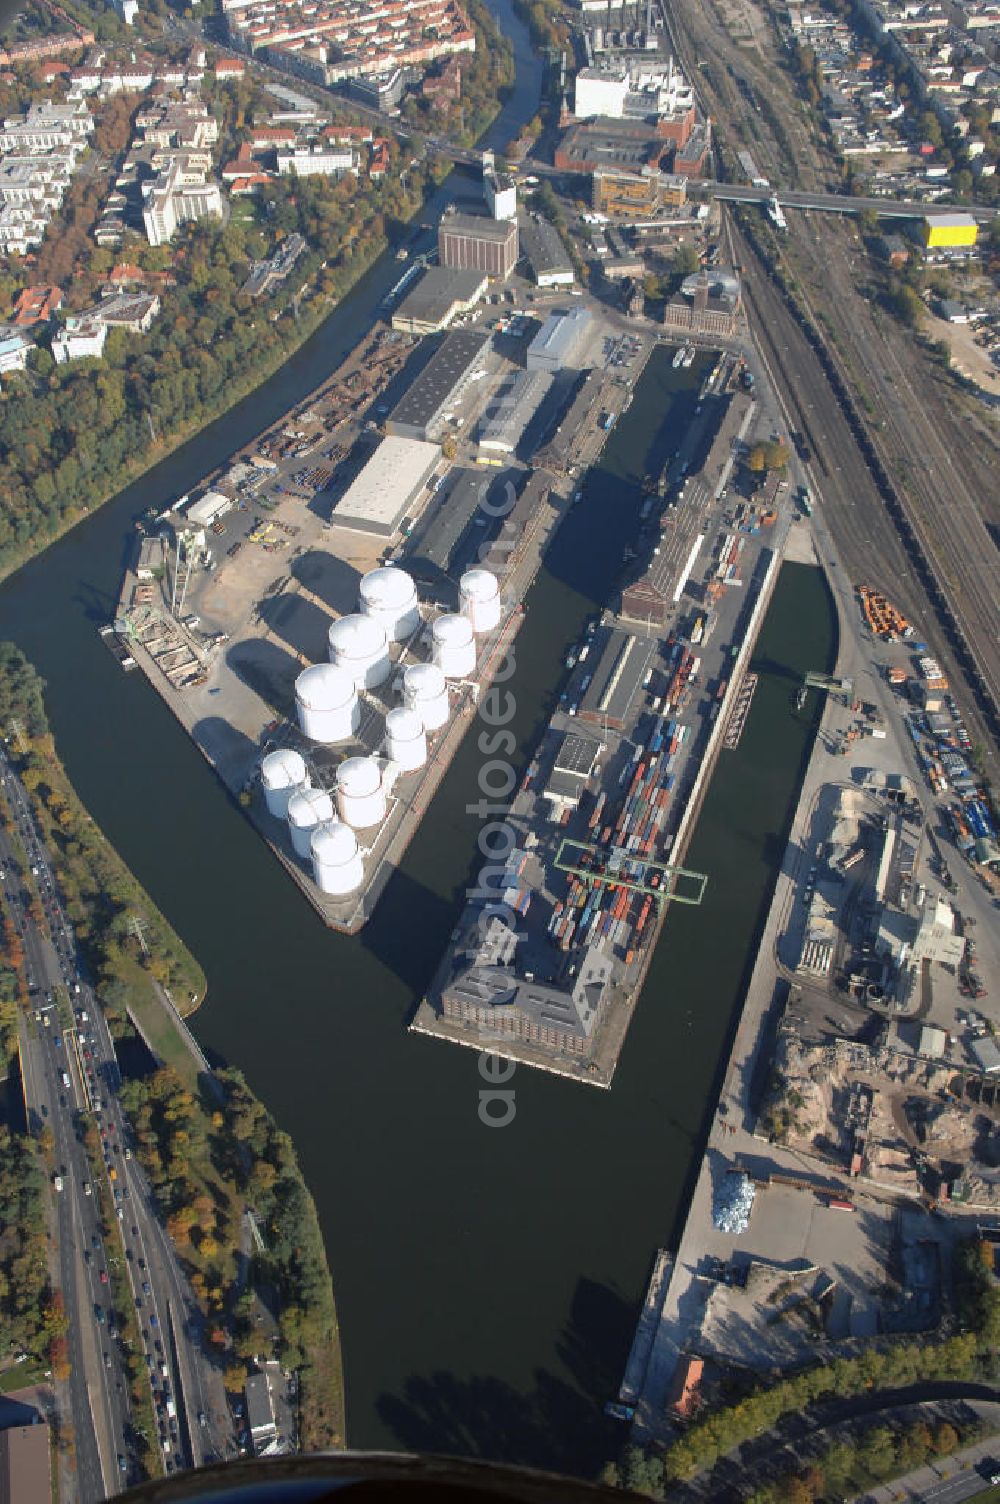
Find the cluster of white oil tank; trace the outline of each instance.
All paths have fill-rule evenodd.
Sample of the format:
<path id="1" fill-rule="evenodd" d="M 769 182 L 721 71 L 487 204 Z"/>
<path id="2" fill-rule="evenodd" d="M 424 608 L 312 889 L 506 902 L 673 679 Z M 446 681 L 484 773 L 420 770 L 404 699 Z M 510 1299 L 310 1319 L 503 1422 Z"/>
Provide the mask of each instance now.
<path id="1" fill-rule="evenodd" d="M 290 748 L 282 748 L 272 752 L 263 759 L 261 766 L 261 775 L 266 805 L 270 814 L 280 819 L 286 819 L 289 802 L 293 796 L 309 787 L 310 780 L 305 762 L 300 753 Z"/>
<path id="2" fill-rule="evenodd" d="M 427 759 L 427 738 L 425 726 L 418 710 L 404 705 L 390 710 L 386 717 L 386 755 L 404 773 L 415 771 L 424 765 Z"/>
<path id="3" fill-rule="evenodd" d="M 389 677 L 392 667 L 389 650 L 389 641 L 385 626 L 375 618 L 356 612 L 338 619 L 331 624 L 328 633 L 328 650 L 330 663 L 351 676 L 357 690 L 378 688 Z"/>
<path id="4" fill-rule="evenodd" d="M 420 719 L 425 731 L 437 731 L 445 725 L 449 716 L 448 690 L 445 675 L 437 665 L 432 663 L 416 663 L 407 667 L 403 675 L 402 688 L 404 707 L 416 713 Z"/>
<path id="5" fill-rule="evenodd" d="M 468 618 L 462 615 L 449 613 L 439 616 L 433 623 L 431 628 L 432 660 L 448 680 L 465 680 L 474 672 L 476 659 L 475 639 L 472 626 Z"/>
<path id="6" fill-rule="evenodd" d="M 409 638 L 420 626 L 419 603 L 415 584 L 409 573 L 389 564 L 370 571 L 362 578 L 359 588 L 359 611 L 382 626 L 389 641 L 396 642 Z"/>
<path id="7" fill-rule="evenodd" d="M 315 883 L 320 891 L 331 896 L 347 895 L 357 890 L 362 885 L 364 874 L 363 863 L 356 835 L 352 828 L 338 820 L 328 819 L 317 825 L 312 832 L 310 845 Z"/>
<path id="8" fill-rule="evenodd" d="M 502 612 L 499 584 L 495 575 L 483 568 L 474 568 L 461 575 L 459 588 L 461 614 L 469 620 L 476 635 L 481 635 L 494 630 L 499 624 Z"/>
<path id="9" fill-rule="evenodd" d="M 469 569 L 460 579 L 460 611 L 439 616 L 431 625 L 432 662 L 410 664 L 402 674 L 402 704 L 386 714 L 385 767 L 373 756 L 351 756 L 338 765 L 334 793 L 312 787 L 304 758 L 289 748 L 265 756 L 261 771 L 266 804 L 270 814 L 287 820 L 292 847 L 298 857 L 311 860 L 316 884 L 323 893 L 352 894 L 363 882 L 363 861 L 355 831 L 375 828 L 385 820 L 388 788 L 399 774 L 415 771 L 427 762 L 427 734 L 442 729 L 449 719 L 448 680 L 466 680 L 476 669 L 476 636 L 496 629 L 502 614 L 498 581 L 488 570 Z M 299 674 L 295 687 L 298 721 L 304 737 L 328 746 L 355 738 L 360 724 L 360 693 L 383 685 L 393 671 L 389 645 L 411 638 L 421 627 L 420 609 L 414 580 L 402 569 L 386 566 L 368 572 L 359 583 L 359 611 L 332 622 L 328 634 L 329 662 L 312 665 Z"/>
<path id="10" fill-rule="evenodd" d="M 356 734 L 360 720 L 360 707 L 356 679 L 347 669 L 336 665 L 320 663 L 309 667 L 299 674 L 295 685 L 296 705 L 300 729 L 307 738 L 320 743 L 331 744 L 349 739 Z"/>
<path id="11" fill-rule="evenodd" d="M 420 611 L 415 583 L 408 573 L 393 566 L 384 566 L 368 572 L 359 583 L 359 611 L 333 621 L 328 630 L 329 663 L 307 667 L 296 680 L 296 703 L 300 728 L 308 739 L 329 745 L 350 739 L 357 732 L 360 715 L 359 694 L 383 685 L 392 672 L 390 644 L 410 638 L 420 627 Z M 498 580 L 489 570 L 474 567 L 460 578 L 460 612 L 441 615 L 431 625 L 432 665 L 410 665 L 404 676 L 404 704 L 420 714 L 425 732 L 439 729 L 447 719 L 447 692 L 436 676 L 423 680 L 406 678 L 422 667 L 434 667 L 445 680 L 465 680 L 476 670 L 476 636 L 493 631 L 503 616 Z"/>

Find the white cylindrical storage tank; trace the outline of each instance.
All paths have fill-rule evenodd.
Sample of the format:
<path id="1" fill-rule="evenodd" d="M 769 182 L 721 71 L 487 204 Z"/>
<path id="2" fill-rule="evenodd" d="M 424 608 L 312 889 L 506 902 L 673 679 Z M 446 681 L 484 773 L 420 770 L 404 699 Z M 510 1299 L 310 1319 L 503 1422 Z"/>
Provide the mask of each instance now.
<path id="1" fill-rule="evenodd" d="M 293 795 L 288 804 L 287 817 L 292 845 L 296 855 L 303 858 L 311 856 L 310 844 L 312 833 L 316 827 L 333 816 L 333 801 L 329 793 L 322 789 L 310 788 Z"/>
<path id="2" fill-rule="evenodd" d="M 467 617 L 456 614 L 445 614 L 436 619 L 432 628 L 433 660 L 448 679 L 465 679 L 474 671 L 476 659 L 475 642 L 471 623 Z"/>
<path id="3" fill-rule="evenodd" d="M 354 831 L 348 826 L 337 820 L 326 820 L 312 830 L 310 843 L 314 877 L 317 887 L 324 893 L 332 895 L 346 895 L 355 891 L 362 885 L 364 874 L 362 859 Z"/>
<path id="4" fill-rule="evenodd" d="M 426 734 L 419 711 L 402 706 L 390 710 L 386 717 L 386 749 L 388 758 L 399 765 L 403 772 L 411 772 L 423 766 L 427 759 L 427 747 Z"/>
<path id="5" fill-rule="evenodd" d="M 388 564 L 364 574 L 359 587 L 359 610 L 382 625 L 390 641 L 399 641 L 409 637 L 420 624 L 419 603 L 415 584 L 410 574 L 397 567 Z"/>
<path id="6" fill-rule="evenodd" d="M 331 624 L 328 634 L 329 657 L 332 664 L 351 674 L 357 689 L 376 687 L 385 681 L 391 671 L 387 634 L 381 623 L 371 617 L 355 613 L 341 618 Z"/>
<path id="7" fill-rule="evenodd" d="M 476 634 L 486 633 L 495 629 L 500 622 L 502 611 L 499 584 L 495 575 L 483 568 L 473 568 L 462 575 L 459 584 L 461 613 L 469 619 Z"/>
<path id="8" fill-rule="evenodd" d="M 351 674 L 331 664 L 320 663 L 306 668 L 297 678 L 295 688 L 299 725 L 304 735 L 315 741 L 330 744 L 348 739 L 356 732 L 360 717 L 356 686 Z"/>
<path id="9" fill-rule="evenodd" d="M 289 800 L 295 793 L 309 787 L 309 777 L 303 757 L 294 749 L 282 748 L 269 753 L 263 760 L 261 766 L 261 776 L 266 805 L 269 813 L 280 819 L 286 819 Z"/>
<path id="10" fill-rule="evenodd" d="M 340 819 L 356 829 L 364 829 L 380 824 L 387 812 L 380 767 L 375 758 L 368 756 L 346 758 L 337 769 L 337 806 Z"/>
<path id="11" fill-rule="evenodd" d="M 418 714 L 426 731 L 437 731 L 446 724 L 449 716 L 449 706 L 446 680 L 441 670 L 435 663 L 411 664 L 403 674 L 403 692 L 404 706 Z"/>

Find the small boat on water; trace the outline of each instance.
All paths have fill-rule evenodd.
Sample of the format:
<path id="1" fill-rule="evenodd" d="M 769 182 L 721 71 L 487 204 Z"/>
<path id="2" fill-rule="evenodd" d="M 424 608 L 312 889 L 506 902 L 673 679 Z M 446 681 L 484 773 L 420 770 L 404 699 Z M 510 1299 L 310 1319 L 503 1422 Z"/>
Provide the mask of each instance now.
<path id="1" fill-rule="evenodd" d="M 99 635 L 125 672 L 129 672 L 136 667 L 136 661 L 126 640 L 120 636 L 112 624 L 108 624 L 99 628 Z"/>
<path id="2" fill-rule="evenodd" d="M 676 352 L 672 362 L 672 368 L 677 369 L 681 367 L 685 354 L 685 347 L 681 345 Z"/>

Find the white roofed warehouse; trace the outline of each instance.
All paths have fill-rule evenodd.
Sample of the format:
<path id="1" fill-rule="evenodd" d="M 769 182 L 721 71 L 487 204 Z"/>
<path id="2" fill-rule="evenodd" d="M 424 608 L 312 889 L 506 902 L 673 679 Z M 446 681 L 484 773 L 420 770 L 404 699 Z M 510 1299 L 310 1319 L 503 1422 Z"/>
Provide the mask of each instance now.
<path id="1" fill-rule="evenodd" d="M 440 447 L 426 441 L 390 436 L 383 439 L 361 471 L 334 506 L 332 524 L 388 537 L 398 532 L 402 521 L 420 497 L 440 457 Z"/>
<path id="2" fill-rule="evenodd" d="M 526 366 L 528 371 L 547 371 L 554 374 L 564 367 L 578 350 L 584 335 L 589 332 L 592 321 L 590 311 L 580 305 L 567 311 L 554 311 L 547 319 L 529 346 L 526 355 Z"/>

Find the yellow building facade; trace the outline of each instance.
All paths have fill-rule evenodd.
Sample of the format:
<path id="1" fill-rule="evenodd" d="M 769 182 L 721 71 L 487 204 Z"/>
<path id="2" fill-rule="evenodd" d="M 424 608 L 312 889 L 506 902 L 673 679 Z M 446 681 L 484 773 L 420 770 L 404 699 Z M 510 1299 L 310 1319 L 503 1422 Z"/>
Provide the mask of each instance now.
<path id="1" fill-rule="evenodd" d="M 936 216 L 928 216 L 924 218 L 923 233 L 924 243 L 927 249 L 948 248 L 970 248 L 976 245 L 978 234 L 978 224 L 972 216 L 967 214 L 948 214 Z"/>

